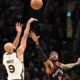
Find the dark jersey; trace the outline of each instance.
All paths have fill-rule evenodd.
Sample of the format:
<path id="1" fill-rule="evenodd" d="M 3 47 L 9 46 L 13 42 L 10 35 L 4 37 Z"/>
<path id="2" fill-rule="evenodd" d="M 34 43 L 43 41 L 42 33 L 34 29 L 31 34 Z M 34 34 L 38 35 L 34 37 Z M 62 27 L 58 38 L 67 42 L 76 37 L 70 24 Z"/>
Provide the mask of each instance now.
<path id="1" fill-rule="evenodd" d="M 62 64 L 57 61 L 54 65 L 54 63 L 53 61 L 54 66 L 54 70 L 53 71 L 49 76 L 50 80 L 62 80 L 63 72 L 61 65 Z M 47 61 L 47 58 L 41 47 L 38 45 L 37 44 L 37 49 L 40 54 L 41 58 L 42 58 L 43 62 Z"/>
<path id="2" fill-rule="evenodd" d="M 63 71 L 61 65 L 61 63 L 57 62 L 54 64 L 53 62 L 54 66 L 54 69 L 52 73 L 50 74 L 49 75 L 50 80 L 62 80 L 63 75 Z"/>

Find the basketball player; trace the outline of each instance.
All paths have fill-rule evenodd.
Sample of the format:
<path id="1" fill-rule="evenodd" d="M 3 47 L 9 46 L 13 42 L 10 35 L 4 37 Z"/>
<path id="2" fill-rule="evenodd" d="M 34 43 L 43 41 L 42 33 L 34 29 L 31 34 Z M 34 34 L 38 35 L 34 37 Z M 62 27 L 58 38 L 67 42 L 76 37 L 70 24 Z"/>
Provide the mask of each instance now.
<path id="1" fill-rule="evenodd" d="M 75 66 L 79 65 L 80 63 L 80 57 L 77 62 L 69 64 L 64 64 L 59 62 L 58 59 L 59 61 L 58 53 L 56 51 L 52 51 L 48 59 L 45 54 L 42 50 L 39 44 L 38 38 L 40 37 L 38 36 L 36 36 L 36 34 L 32 32 L 29 34 L 29 35 L 35 43 L 40 54 L 42 58 L 44 64 L 46 68 L 46 72 L 48 75 L 50 80 L 62 80 L 63 78 L 63 69 L 70 69 L 74 67 Z"/>
<path id="2" fill-rule="evenodd" d="M 25 50 L 26 46 L 26 42 L 28 37 L 28 34 L 30 29 L 30 25 L 33 21 L 37 21 L 37 19 L 31 18 L 30 18 L 27 23 L 26 26 L 25 31 L 24 29 L 24 33 L 21 40 L 20 45 L 17 49 L 17 47 L 19 40 L 22 29 L 22 24 L 18 23 L 16 24 L 17 36 L 14 41 L 15 42 L 11 43 L 9 42 L 4 45 L 4 48 L 5 52 L 3 56 L 3 63 L 5 66 L 7 70 L 8 76 L 8 80 L 24 80 L 24 73 L 23 58 L 23 54 Z M 15 50 L 17 51 L 14 51 Z"/>

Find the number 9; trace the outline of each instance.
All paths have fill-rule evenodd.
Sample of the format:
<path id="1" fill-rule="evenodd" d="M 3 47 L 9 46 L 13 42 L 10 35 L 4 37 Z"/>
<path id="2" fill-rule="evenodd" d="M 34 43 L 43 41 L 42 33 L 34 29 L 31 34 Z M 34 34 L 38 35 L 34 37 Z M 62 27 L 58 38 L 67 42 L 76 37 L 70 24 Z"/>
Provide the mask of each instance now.
<path id="1" fill-rule="evenodd" d="M 13 73 L 15 71 L 15 67 L 13 65 L 9 65 L 8 67 L 10 71 L 10 73 Z"/>

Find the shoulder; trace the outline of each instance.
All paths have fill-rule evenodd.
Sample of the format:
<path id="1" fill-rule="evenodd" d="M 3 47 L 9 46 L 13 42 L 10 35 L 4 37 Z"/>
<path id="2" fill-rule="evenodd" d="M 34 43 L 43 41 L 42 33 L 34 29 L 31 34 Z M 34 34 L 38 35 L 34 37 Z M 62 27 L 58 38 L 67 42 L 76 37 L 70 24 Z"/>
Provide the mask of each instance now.
<path id="1" fill-rule="evenodd" d="M 3 57 L 7 56 L 7 52 L 6 51 L 3 55 Z"/>
<path id="2" fill-rule="evenodd" d="M 61 62 L 57 61 L 56 64 L 57 67 L 63 68 L 63 64 Z"/>
<path id="3" fill-rule="evenodd" d="M 60 66 L 61 64 L 62 63 L 58 61 L 57 60 L 56 65 Z"/>
<path id="4" fill-rule="evenodd" d="M 17 53 L 15 52 L 14 51 L 11 55 L 12 59 L 16 58 L 17 57 Z"/>
<path id="5" fill-rule="evenodd" d="M 54 65 L 52 61 L 51 60 L 47 60 L 47 63 L 49 66 L 54 68 Z"/>

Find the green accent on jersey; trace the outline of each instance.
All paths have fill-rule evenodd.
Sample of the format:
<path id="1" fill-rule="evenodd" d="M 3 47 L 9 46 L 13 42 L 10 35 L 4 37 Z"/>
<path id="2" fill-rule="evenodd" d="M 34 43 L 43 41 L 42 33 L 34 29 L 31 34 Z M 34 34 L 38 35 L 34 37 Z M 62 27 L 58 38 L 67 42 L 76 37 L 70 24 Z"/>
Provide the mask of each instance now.
<path id="1" fill-rule="evenodd" d="M 21 76 L 21 79 L 19 80 L 23 80 L 23 77 L 22 72 L 20 76 Z"/>

